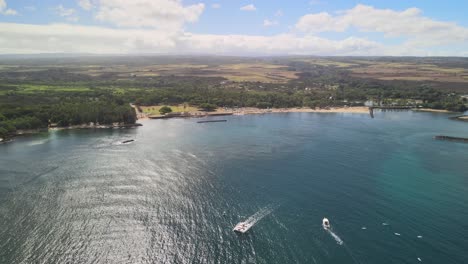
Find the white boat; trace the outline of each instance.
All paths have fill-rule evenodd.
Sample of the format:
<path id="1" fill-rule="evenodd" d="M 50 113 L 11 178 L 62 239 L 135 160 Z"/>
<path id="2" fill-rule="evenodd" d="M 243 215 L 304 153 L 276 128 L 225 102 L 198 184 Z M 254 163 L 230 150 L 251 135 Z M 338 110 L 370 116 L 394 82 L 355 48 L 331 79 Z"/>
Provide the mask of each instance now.
<path id="1" fill-rule="evenodd" d="M 235 232 L 244 233 L 248 231 L 253 225 L 250 223 L 245 222 L 241 222 L 239 223 L 234 227 L 233 231 Z"/>
<path id="2" fill-rule="evenodd" d="M 324 218 L 322 222 L 323 228 L 325 229 L 329 229 L 331 228 L 329 220 L 326 218 Z"/>

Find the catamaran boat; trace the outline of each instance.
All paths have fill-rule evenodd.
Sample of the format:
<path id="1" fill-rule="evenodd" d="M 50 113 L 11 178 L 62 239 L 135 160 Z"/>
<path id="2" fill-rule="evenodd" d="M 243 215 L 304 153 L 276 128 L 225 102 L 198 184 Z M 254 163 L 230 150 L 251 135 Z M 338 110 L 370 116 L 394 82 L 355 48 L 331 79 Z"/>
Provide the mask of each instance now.
<path id="1" fill-rule="evenodd" d="M 322 222 L 323 228 L 326 229 L 330 229 L 331 227 L 329 220 L 326 218 L 324 218 Z"/>
<path id="2" fill-rule="evenodd" d="M 244 222 L 242 222 L 238 223 L 234 228 L 233 231 L 235 232 L 244 233 L 248 231 L 252 226 L 252 224 Z"/>

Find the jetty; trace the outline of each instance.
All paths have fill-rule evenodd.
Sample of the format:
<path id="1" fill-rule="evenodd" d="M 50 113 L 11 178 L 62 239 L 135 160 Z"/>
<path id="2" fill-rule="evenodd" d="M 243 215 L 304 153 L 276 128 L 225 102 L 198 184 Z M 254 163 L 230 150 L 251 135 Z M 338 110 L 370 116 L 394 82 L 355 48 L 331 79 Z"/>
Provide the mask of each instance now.
<path id="1" fill-rule="evenodd" d="M 468 138 L 456 137 L 442 135 L 438 135 L 434 137 L 434 139 L 439 140 L 453 141 L 458 142 L 468 143 Z"/>
<path id="2" fill-rule="evenodd" d="M 217 112 L 201 113 L 200 113 L 180 112 L 176 112 L 174 113 L 170 113 L 163 115 L 158 115 L 148 116 L 149 119 L 161 119 L 180 118 L 198 118 L 215 116 L 231 116 L 235 113 L 229 112 L 223 112 L 215 113 Z"/>
<path id="3" fill-rule="evenodd" d="M 199 121 L 196 123 L 208 123 L 223 122 L 227 122 L 227 120 L 202 120 L 204 121 Z"/>
<path id="4" fill-rule="evenodd" d="M 468 122 L 468 115 L 458 115 L 460 116 L 450 117 L 451 120 L 455 120 L 460 121 Z"/>
<path id="5" fill-rule="evenodd" d="M 384 111 L 398 111 L 407 110 L 411 110 L 417 107 L 415 106 L 372 106 L 368 108 L 371 109 L 378 109 Z"/>

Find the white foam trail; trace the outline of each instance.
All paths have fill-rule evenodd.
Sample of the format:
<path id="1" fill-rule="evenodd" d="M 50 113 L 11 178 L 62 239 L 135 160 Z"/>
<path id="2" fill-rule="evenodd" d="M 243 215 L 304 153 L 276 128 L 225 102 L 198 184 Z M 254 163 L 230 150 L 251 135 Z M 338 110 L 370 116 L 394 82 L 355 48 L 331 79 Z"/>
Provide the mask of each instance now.
<path id="1" fill-rule="evenodd" d="M 327 232 L 334 238 L 337 243 L 337 244 L 342 245 L 343 243 L 343 242 L 339 236 L 334 233 L 334 232 L 329 229 L 326 229 Z"/>
<path id="2" fill-rule="evenodd" d="M 39 140 L 33 141 L 28 144 L 28 146 L 32 146 L 44 144 L 44 143 L 48 142 L 48 139 L 42 139 L 44 140 Z"/>
<path id="3" fill-rule="evenodd" d="M 260 210 L 254 214 L 244 221 L 247 224 L 253 226 L 259 221 L 266 216 L 272 212 L 273 212 L 274 208 L 267 207 Z"/>

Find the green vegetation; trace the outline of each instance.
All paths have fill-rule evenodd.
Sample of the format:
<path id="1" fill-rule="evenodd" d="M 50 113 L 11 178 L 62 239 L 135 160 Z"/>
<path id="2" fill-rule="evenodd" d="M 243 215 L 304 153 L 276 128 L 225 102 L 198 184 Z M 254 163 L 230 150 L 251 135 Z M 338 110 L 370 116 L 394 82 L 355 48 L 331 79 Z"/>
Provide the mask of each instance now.
<path id="1" fill-rule="evenodd" d="M 1 138 L 13 135 L 17 130 L 45 128 L 49 125 L 65 126 L 89 123 L 111 124 L 116 122 L 133 124 L 136 120 L 135 113 L 128 103 L 135 103 L 146 113 L 155 114 L 169 110 L 159 106 L 170 106 L 171 110 L 177 112 L 193 111 L 197 109 L 212 111 L 219 107 L 253 107 L 264 108 L 352 106 L 361 105 L 368 99 L 388 105 L 401 104 L 456 111 L 465 111 L 467 102 L 459 96 L 467 93 L 468 58 L 369 58 L 345 57 L 321 58 L 317 57 L 238 58 L 212 57 L 186 58 L 165 56 L 167 57 L 93 57 L 53 59 L 11 59 L 0 61 L 0 132 Z"/>
<path id="2" fill-rule="evenodd" d="M 164 115 L 168 113 L 171 113 L 172 111 L 172 109 L 168 106 L 164 106 L 159 109 L 159 113 L 162 115 Z"/>
<path id="3" fill-rule="evenodd" d="M 217 107 L 215 104 L 207 103 L 203 103 L 199 105 L 199 108 L 203 111 L 209 112 L 211 111 L 215 111 Z"/>

